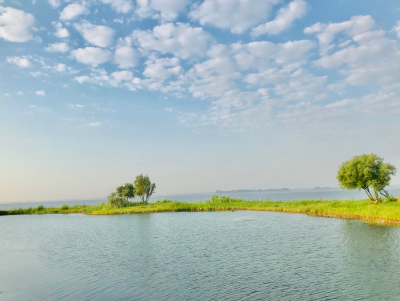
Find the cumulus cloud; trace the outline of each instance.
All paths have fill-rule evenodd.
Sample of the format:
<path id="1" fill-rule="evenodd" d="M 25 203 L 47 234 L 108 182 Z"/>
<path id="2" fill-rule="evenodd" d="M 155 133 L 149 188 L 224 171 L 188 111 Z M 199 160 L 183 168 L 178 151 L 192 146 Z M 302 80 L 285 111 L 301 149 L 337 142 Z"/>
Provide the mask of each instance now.
<path id="1" fill-rule="evenodd" d="M 16 9 L 9 7 L 4 7 L 0 6 L 0 38 L 4 38 L 2 39 L 13 42 L 25 42 L 33 38 L 31 31 L 34 24 L 35 20 L 34 16 L 21 10 Z"/>
<path id="2" fill-rule="evenodd" d="M 154 27 L 154 29 L 149 31 L 135 30 L 132 35 L 132 36 L 137 42 L 140 47 L 144 50 L 150 51 L 154 50 L 163 53 L 171 53 L 178 57 L 186 59 L 192 56 L 203 56 L 207 50 L 209 45 L 213 38 L 201 28 L 192 28 L 189 24 L 179 23 L 175 25 L 171 23 L 167 23 L 162 25 Z"/>
<path id="3" fill-rule="evenodd" d="M 146 61 L 146 67 L 143 73 L 145 76 L 153 79 L 157 79 L 163 81 L 171 76 L 175 76 L 179 75 L 183 73 L 183 69 L 180 65 L 179 59 L 175 58 L 162 58 L 160 59 L 154 59 Z"/>
<path id="4" fill-rule="evenodd" d="M 263 34 L 276 35 L 289 28 L 296 19 L 299 19 L 305 15 L 307 8 L 307 3 L 303 0 L 295 0 L 290 3 L 285 7 L 280 9 L 277 14 L 276 18 L 274 20 L 258 26 L 252 30 L 252 36 L 258 36 Z"/>
<path id="5" fill-rule="evenodd" d="M 194 20 L 198 20 L 203 25 L 209 25 L 224 29 L 228 29 L 235 33 L 241 33 L 267 19 L 274 5 L 278 4 L 281 0 L 205 0 L 201 5 L 197 6 L 190 12 L 189 16 Z"/>
<path id="6" fill-rule="evenodd" d="M 35 94 L 39 96 L 45 96 L 46 95 L 44 91 L 36 91 Z"/>
<path id="7" fill-rule="evenodd" d="M 47 47 L 45 47 L 45 51 L 50 52 L 60 52 L 64 53 L 69 51 L 69 46 L 65 43 L 57 43 L 53 44 L 49 44 L 49 46 Z"/>
<path id="8" fill-rule="evenodd" d="M 112 57 L 112 53 L 108 50 L 103 49 L 94 47 L 85 47 L 87 48 L 82 48 L 74 50 L 71 52 L 71 56 L 77 60 L 78 62 L 91 65 L 95 67 L 110 60 Z"/>
<path id="9" fill-rule="evenodd" d="M 178 16 L 180 12 L 182 12 L 191 1 L 189 0 L 167 0 L 169 1 L 161 0 L 138 0 L 137 5 L 136 14 L 142 18 L 156 18 L 160 19 L 164 21 L 170 21 L 175 20 Z"/>
<path id="10" fill-rule="evenodd" d="M 397 33 L 397 37 L 400 38 L 400 21 L 398 21 L 395 26 L 394 26 L 392 30 Z"/>
<path id="11" fill-rule="evenodd" d="M 309 34 L 317 33 L 317 37 L 321 46 L 321 51 L 323 55 L 327 53 L 329 49 L 329 46 L 335 38 L 336 35 L 341 32 L 345 33 L 349 37 L 353 37 L 369 31 L 375 26 L 375 21 L 371 16 L 367 15 L 368 16 L 354 16 L 348 21 L 343 22 L 339 23 L 332 23 L 328 24 L 318 23 L 304 29 L 304 33 Z"/>
<path id="12" fill-rule="evenodd" d="M 114 59 L 115 63 L 119 65 L 119 68 L 131 68 L 136 66 L 140 57 L 140 53 L 136 50 L 131 47 L 127 46 L 122 46 L 124 47 L 118 47 L 115 51 Z"/>
<path id="13" fill-rule="evenodd" d="M 16 64 L 17 66 L 22 68 L 31 67 L 31 63 L 27 58 L 15 56 L 13 57 L 7 57 L 7 62 L 10 63 Z"/>
<path id="14" fill-rule="evenodd" d="M 86 21 L 80 24 L 74 24 L 74 26 L 82 35 L 86 41 L 93 45 L 101 47 L 107 47 L 113 42 L 113 38 L 115 33 L 114 30 L 108 27 L 100 25 L 94 25 Z"/>
<path id="15" fill-rule="evenodd" d="M 60 6 L 61 2 L 60 0 L 48 0 L 48 2 L 54 9 Z"/>
<path id="16" fill-rule="evenodd" d="M 70 35 L 67 29 L 62 27 L 62 24 L 58 22 L 52 22 L 52 25 L 55 27 L 56 31 L 54 34 L 56 37 L 61 38 L 66 38 L 70 36 Z"/>
<path id="17" fill-rule="evenodd" d="M 74 19 L 80 15 L 89 13 L 89 10 L 84 5 L 76 3 L 74 3 L 69 5 L 64 8 L 60 15 L 60 19 L 65 21 Z"/>
<path id="18" fill-rule="evenodd" d="M 133 2 L 132 0 L 101 0 L 102 3 L 111 5 L 113 9 L 119 13 L 127 13 L 131 11 L 134 7 Z"/>

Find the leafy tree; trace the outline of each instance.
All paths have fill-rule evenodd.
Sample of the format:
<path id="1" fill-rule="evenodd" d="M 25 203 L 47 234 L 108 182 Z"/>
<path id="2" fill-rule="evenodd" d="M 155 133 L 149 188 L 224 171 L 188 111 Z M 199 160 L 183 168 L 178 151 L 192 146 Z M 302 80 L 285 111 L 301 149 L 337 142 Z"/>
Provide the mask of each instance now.
<path id="1" fill-rule="evenodd" d="M 134 198 L 135 196 L 135 190 L 133 184 L 130 183 L 126 183 L 125 186 L 121 186 L 116 189 L 118 197 L 124 198 L 128 200 Z"/>
<path id="2" fill-rule="evenodd" d="M 155 191 L 156 186 L 155 183 L 151 183 L 151 182 L 148 176 L 144 176 L 141 174 L 137 176 L 134 182 L 135 190 L 135 195 L 139 196 L 141 199 L 143 203 L 147 203 L 150 197 Z"/>
<path id="3" fill-rule="evenodd" d="M 379 199 L 379 194 L 389 199 L 389 194 L 384 188 L 389 185 L 392 177 L 396 174 L 396 168 L 392 165 L 388 163 L 383 163 L 383 158 L 382 158 L 372 153 L 368 155 L 364 154 L 359 156 L 355 156 L 350 160 L 343 163 L 339 168 L 337 178 L 341 187 L 341 188 L 350 190 L 355 189 L 363 189 L 366 193 L 373 203 L 377 203 Z M 374 195 L 371 193 L 370 188 L 373 188 Z"/>

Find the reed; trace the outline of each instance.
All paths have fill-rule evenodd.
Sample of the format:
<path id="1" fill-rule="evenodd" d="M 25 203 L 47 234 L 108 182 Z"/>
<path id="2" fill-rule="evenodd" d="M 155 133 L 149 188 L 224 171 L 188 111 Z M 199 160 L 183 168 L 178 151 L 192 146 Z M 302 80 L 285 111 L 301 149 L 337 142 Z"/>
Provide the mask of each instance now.
<path id="1" fill-rule="evenodd" d="M 58 214 L 79 213 L 95 215 L 139 214 L 144 213 L 169 212 L 197 212 L 220 211 L 245 210 L 264 211 L 295 213 L 302 213 L 319 216 L 343 218 L 355 218 L 381 222 L 385 221 L 400 224 L 400 202 L 390 202 L 375 204 L 371 204 L 370 200 L 318 200 L 282 201 L 265 201 L 257 200 L 251 201 L 223 196 L 214 196 L 205 202 L 193 203 L 188 203 L 169 200 L 158 201 L 146 204 L 140 203 L 130 203 L 128 207 L 116 208 L 111 208 L 105 204 L 89 206 L 74 206 L 59 208 L 55 207 L 45 208 L 36 208 L 20 209 L 1 211 L 0 215 L 35 214 Z"/>

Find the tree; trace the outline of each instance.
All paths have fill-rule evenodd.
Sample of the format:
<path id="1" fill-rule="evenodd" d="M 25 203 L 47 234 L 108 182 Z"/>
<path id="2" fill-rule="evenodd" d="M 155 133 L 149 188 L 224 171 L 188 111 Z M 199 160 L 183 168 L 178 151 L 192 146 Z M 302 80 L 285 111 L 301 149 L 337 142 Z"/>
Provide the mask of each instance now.
<path id="1" fill-rule="evenodd" d="M 135 195 L 139 196 L 141 199 L 143 203 L 147 203 L 150 197 L 155 191 L 156 185 L 150 181 L 149 177 L 148 176 L 144 176 L 141 174 L 137 176 L 134 182 L 135 190 Z"/>
<path id="2" fill-rule="evenodd" d="M 116 192 L 111 193 L 107 198 L 108 199 L 108 203 L 111 207 L 118 208 L 125 207 L 129 205 L 129 199 L 131 199 L 135 197 L 135 192 L 134 185 L 130 183 L 126 183 L 125 186 L 121 186 L 117 187 Z"/>
<path id="3" fill-rule="evenodd" d="M 377 203 L 379 199 L 379 194 L 387 198 L 390 196 L 384 188 L 389 185 L 392 177 L 396 174 L 396 168 L 392 165 L 388 163 L 383 163 L 383 158 L 382 158 L 372 153 L 368 155 L 364 154 L 359 156 L 355 156 L 350 160 L 343 163 L 339 168 L 337 178 L 342 189 L 359 189 L 357 190 L 363 189 L 366 193 L 373 203 Z M 374 190 L 374 195 L 371 193 L 370 188 Z"/>
<path id="4" fill-rule="evenodd" d="M 117 187 L 116 192 L 119 197 L 127 199 L 129 202 L 129 199 L 131 199 L 135 197 L 135 190 L 134 185 L 130 183 L 126 183 L 125 186 L 123 186 Z"/>

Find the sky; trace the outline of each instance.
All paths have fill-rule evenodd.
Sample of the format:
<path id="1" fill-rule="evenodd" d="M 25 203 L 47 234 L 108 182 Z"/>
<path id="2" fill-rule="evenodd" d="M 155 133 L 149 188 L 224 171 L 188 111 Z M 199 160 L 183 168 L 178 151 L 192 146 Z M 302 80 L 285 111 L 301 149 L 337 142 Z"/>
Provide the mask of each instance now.
<path id="1" fill-rule="evenodd" d="M 355 155 L 374 152 L 400 169 L 400 5 L 399 1 L 357 0 L 348 1 L 326 0 L 199 0 L 0 0 L 0 202 L 14 202 L 105 197 L 119 185 L 133 181 L 137 174 L 147 174 L 157 186 L 156 194 L 193 193 L 240 189 L 301 188 L 320 186 L 338 186 L 336 178 L 338 166 Z M 400 185 L 400 176 L 396 175 L 391 184 Z"/>

